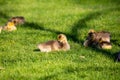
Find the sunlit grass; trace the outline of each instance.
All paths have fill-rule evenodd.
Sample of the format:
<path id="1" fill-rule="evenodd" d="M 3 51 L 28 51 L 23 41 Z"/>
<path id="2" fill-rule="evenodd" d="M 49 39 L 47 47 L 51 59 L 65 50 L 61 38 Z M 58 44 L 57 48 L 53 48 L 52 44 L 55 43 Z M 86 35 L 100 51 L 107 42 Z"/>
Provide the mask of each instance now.
<path id="1" fill-rule="evenodd" d="M 26 24 L 17 26 L 17 31 L 11 32 L 7 32 L 3 31 L 0 35 L 0 67 L 6 68 L 0 71 L 0 79 L 3 80 L 82 80 L 119 80 L 120 68 L 119 69 L 120 64 L 114 62 L 114 53 L 120 51 L 120 31 L 119 33 L 120 27 L 120 6 L 118 5 L 120 2 L 119 0 L 99 0 L 101 1 L 96 0 L 88 1 L 90 0 L 83 1 L 85 0 L 17 0 L 11 1 L 13 0 L 4 1 L 6 0 L 0 0 L 0 25 L 3 26 L 8 20 L 10 18 L 14 16 L 24 16 L 26 20 Z M 83 42 L 85 39 L 89 30 L 90 29 L 95 29 L 96 31 L 103 30 L 109 31 L 111 34 L 111 39 L 113 47 L 111 50 L 102 50 L 91 48 L 86 48 L 83 46 Z M 61 51 L 59 52 L 41 53 L 43 52 L 36 51 L 37 47 L 37 44 L 50 40 L 55 40 L 59 33 L 65 33 L 71 46 L 71 50 L 66 52 Z M 81 58 L 80 56 L 85 56 L 85 58 Z"/>

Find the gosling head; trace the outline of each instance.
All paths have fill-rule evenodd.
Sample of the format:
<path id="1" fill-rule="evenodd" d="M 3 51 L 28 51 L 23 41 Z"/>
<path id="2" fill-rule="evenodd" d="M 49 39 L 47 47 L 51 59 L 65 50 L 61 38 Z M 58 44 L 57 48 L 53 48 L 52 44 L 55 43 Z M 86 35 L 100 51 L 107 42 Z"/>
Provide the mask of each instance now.
<path id="1" fill-rule="evenodd" d="M 61 42 L 62 43 L 66 43 L 67 41 L 67 39 L 65 35 L 63 34 L 59 34 L 57 38 L 57 40 Z"/>

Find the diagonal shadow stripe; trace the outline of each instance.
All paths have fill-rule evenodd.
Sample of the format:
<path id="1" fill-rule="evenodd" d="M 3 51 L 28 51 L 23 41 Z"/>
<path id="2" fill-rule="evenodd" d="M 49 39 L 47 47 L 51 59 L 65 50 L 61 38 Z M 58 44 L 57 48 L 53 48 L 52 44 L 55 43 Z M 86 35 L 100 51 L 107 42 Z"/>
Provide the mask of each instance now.
<path id="1" fill-rule="evenodd" d="M 62 34 L 60 33 L 64 34 L 71 40 L 78 43 L 81 42 L 81 43 L 84 41 L 82 41 L 77 38 L 80 34 L 76 34 L 78 33 L 77 30 L 80 29 L 87 28 L 86 22 L 92 19 L 96 19 L 95 18 L 101 15 L 101 13 L 99 12 L 94 12 L 96 13 L 92 13 L 90 14 L 86 17 L 80 20 L 75 24 L 74 25 L 72 29 L 70 34 L 59 31 L 50 29 L 46 29 L 43 25 L 44 24 L 39 24 L 32 22 L 27 22 L 23 25 L 26 27 L 30 27 L 29 28 L 42 30 L 54 33 L 58 34 Z M 93 17 L 93 15 L 94 15 L 94 16 Z M 74 32 L 74 33 L 73 34 L 73 32 Z"/>
<path id="2" fill-rule="evenodd" d="M 101 12 L 96 12 L 92 13 L 88 15 L 84 18 L 79 20 L 78 22 L 73 25 L 72 32 L 71 37 L 72 35 L 73 41 L 77 41 L 79 44 L 79 41 L 82 45 L 83 41 L 78 39 L 79 38 L 77 37 L 82 35 L 82 33 L 80 34 L 77 32 L 83 29 L 84 28 L 88 28 L 87 24 L 85 23 L 88 22 L 90 20 L 94 19 L 100 16 L 101 14 Z"/>
<path id="3" fill-rule="evenodd" d="M 82 45 L 83 41 L 78 39 L 78 36 L 81 36 L 82 34 L 83 33 L 79 34 L 78 31 L 81 32 L 79 31 L 85 28 L 88 28 L 88 25 L 86 23 L 91 20 L 94 19 L 98 18 L 99 17 L 103 14 L 108 14 L 106 13 L 111 12 L 115 10 L 120 10 L 120 7 L 114 7 L 116 8 L 112 8 L 104 9 L 101 11 L 102 10 L 98 11 L 88 14 L 85 18 L 78 20 L 78 22 L 74 24 L 73 25 L 72 32 L 71 37 L 72 35 L 73 41 L 75 41 L 80 42 Z"/>
<path id="4" fill-rule="evenodd" d="M 111 8 L 105 9 L 101 11 L 97 11 L 89 14 L 85 17 L 82 19 L 81 19 L 74 23 L 72 27 L 73 27 L 71 31 L 71 33 L 67 33 L 60 31 L 50 29 L 46 29 L 43 24 L 39 24 L 32 22 L 26 22 L 24 25 L 24 26 L 35 29 L 39 29 L 42 30 L 47 31 L 58 34 L 63 33 L 64 34 L 71 40 L 78 43 L 80 42 L 82 46 L 83 41 L 78 39 L 78 36 L 81 36 L 83 34 L 79 34 L 78 31 L 79 29 L 79 31 L 83 29 L 84 28 L 88 28 L 87 24 L 85 23 L 91 20 L 99 17 L 100 15 L 105 14 L 114 10 L 120 10 L 120 7 L 117 8 Z"/>
<path id="5" fill-rule="evenodd" d="M 0 12 L 0 17 L 6 19 L 8 19 L 11 18 L 2 12 Z"/>

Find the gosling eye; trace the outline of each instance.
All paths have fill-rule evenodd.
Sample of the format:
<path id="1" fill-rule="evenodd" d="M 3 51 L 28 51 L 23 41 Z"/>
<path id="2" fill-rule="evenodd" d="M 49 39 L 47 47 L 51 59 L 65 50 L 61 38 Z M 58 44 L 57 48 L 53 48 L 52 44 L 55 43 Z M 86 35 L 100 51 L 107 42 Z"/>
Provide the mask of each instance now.
<path id="1" fill-rule="evenodd" d="M 13 22 L 16 24 L 16 21 Z"/>
<path id="2" fill-rule="evenodd" d="M 60 39 L 61 38 L 61 34 L 58 38 Z"/>

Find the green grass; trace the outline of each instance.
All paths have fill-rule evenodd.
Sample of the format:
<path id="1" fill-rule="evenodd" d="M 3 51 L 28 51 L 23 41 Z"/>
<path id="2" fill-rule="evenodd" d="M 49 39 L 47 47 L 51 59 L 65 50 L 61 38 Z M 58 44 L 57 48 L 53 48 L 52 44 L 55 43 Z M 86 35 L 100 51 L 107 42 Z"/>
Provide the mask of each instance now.
<path id="1" fill-rule="evenodd" d="M 0 0 L 0 26 L 4 25 L 8 20 L 10 18 L 14 16 L 24 16 L 26 20 L 26 23 L 17 27 L 17 31 L 11 32 L 5 32 L 3 31 L 0 35 L 0 67 L 6 68 L 0 71 L 0 80 L 120 80 L 120 64 L 115 62 L 114 61 L 114 53 L 120 51 L 120 17 L 120 1 L 118 0 L 81 0 Z M 86 48 L 82 45 L 87 35 L 89 29 L 95 29 L 96 31 L 103 30 L 109 31 L 111 34 L 111 40 L 113 47 L 111 50 L 102 50 L 91 48 Z M 71 50 L 66 52 L 62 51 L 58 52 L 43 53 L 35 50 L 38 48 L 36 47 L 38 43 L 44 42 L 50 40 L 56 39 L 56 38 L 59 33 L 63 33 L 66 35 L 71 46 Z M 85 56 L 85 60 L 80 58 L 81 55 Z"/>

